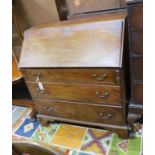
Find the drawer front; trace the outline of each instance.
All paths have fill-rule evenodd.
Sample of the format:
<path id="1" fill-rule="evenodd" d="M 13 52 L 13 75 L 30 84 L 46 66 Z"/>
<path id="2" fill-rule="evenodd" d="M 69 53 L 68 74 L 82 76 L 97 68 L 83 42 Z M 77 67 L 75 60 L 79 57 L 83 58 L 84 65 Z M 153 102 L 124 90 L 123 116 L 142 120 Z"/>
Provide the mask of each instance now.
<path id="1" fill-rule="evenodd" d="M 109 69 L 26 69 L 28 70 L 23 70 L 24 77 L 25 77 L 27 81 L 36 81 L 36 80 L 38 76 L 40 80 L 46 82 L 78 82 L 78 83 L 82 82 L 87 83 L 92 82 L 90 83 L 111 84 L 115 85 L 118 84 L 119 86 L 120 82 L 120 75 L 119 70 Z"/>
<path id="2" fill-rule="evenodd" d="M 142 2 L 141 4 L 131 5 L 129 5 L 129 28 L 131 29 L 128 29 L 132 31 L 139 30 L 143 30 L 143 7 Z"/>
<path id="3" fill-rule="evenodd" d="M 132 91 L 131 98 L 131 102 L 133 102 L 133 104 L 143 104 L 143 84 L 141 83 L 135 83 L 137 84 L 132 83 L 131 87 Z"/>
<path id="4" fill-rule="evenodd" d="M 42 98 L 48 98 L 58 100 L 77 101 L 90 102 L 108 104 L 121 105 L 121 95 L 120 90 L 121 92 L 121 87 L 117 86 L 99 85 L 89 85 L 71 84 L 62 84 L 54 83 L 52 84 L 42 83 L 42 88 L 43 86 L 44 90 L 39 89 L 38 90 L 39 87 L 37 83 L 27 83 L 33 97 Z"/>
<path id="5" fill-rule="evenodd" d="M 132 52 L 131 54 L 136 55 L 143 55 L 143 32 L 141 31 L 133 31 L 132 33 L 131 31 L 130 42 L 131 53 Z"/>
<path id="6" fill-rule="evenodd" d="M 51 116 L 55 117 L 64 118 L 82 121 L 99 123 L 114 124 L 120 125 L 125 123 L 124 122 L 123 109 L 121 108 L 108 107 L 92 105 L 79 103 L 69 102 L 64 102 L 48 100 L 34 100 L 36 109 L 39 113 L 40 114 Z"/>

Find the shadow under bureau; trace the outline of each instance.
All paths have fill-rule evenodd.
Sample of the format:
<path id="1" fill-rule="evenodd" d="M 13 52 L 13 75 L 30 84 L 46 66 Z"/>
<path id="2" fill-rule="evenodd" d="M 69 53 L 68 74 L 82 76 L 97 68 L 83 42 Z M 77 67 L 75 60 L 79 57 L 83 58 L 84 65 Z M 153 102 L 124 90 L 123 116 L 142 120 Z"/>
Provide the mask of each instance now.
<path id="1" fill-rule="evenodd" d="M 127 116 L 127 106 L 125 80 L 124 52 L 124 36 L 125 22 L 126 14 L 107 17 L 93 17 L 89 18 L 43 25 L 34 27 L 25 32 L 19 66 L 24 76 L 25 80 L 34 102 L 37 113 L 37 118 L 44 124 L 49 121 L 61 121 L 105 128 L 117 132 L 122 137 L 128 137 L 128 126 L 126 122 Z"/>

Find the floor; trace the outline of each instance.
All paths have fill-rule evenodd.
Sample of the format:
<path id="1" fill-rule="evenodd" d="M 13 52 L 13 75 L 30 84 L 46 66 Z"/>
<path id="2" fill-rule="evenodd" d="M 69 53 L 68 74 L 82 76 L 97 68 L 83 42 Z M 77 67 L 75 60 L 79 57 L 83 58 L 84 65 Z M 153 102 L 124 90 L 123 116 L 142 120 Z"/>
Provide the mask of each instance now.
<path id="1" fill-rule="evenodd" d="M 12 119 L 13 133 L 13 138 L 18 139 L 22 138 L 26 139 L 30 139 L 34 141 L 40 141 L 50 146 L 54 146 L 65 154 L 68 155 L 142 155 L 142 125 L 138 125 L 137 128 L 137 132 L 135 133 L 135 137 L 136 138 L 132 139 L 123 140 L 118 137 L 117 134 L 110 132 L 110 131 L 84 127 L 60 123 L 55 123 L 51 124 L 47 127 L 44 127 L 40 125 L 38 121 L 32 122 L 30 121 L 29 116 L 31 110 L 32 109 L 18 106 L 13 106 L 12 109 L 13 115 Z"/>

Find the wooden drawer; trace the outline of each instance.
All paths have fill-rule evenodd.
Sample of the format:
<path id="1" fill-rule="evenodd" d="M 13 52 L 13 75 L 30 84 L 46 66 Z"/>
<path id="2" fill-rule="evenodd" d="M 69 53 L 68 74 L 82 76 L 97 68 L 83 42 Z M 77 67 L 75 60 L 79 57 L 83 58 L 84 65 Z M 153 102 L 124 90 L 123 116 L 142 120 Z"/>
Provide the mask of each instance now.
<path id="1" fill-rule="evenodd" d="M 132 57 L 130 61 L 131 65 L 130 64 L 131 68 L 131 80 L 141 80 L 142 82 L 143 78 L 143 58 L 141 57 Z"/>
<path id="2" fill-rule="evenodd" d="M 136 55 L 143 55 L 143 32 L 141 31 L 133 31 L 132 33 L 131 31 L 130 42 L 131 54 Z"/>
<path id="3" fill-rule="evenodd" d="M 110 84 L 113 85 L 120 84 L 120 74 L 118 69 L 114 70 L 116 69 L 26 69 L 28 70 L 23 70 L 24 76 L 25 77 L 27 81 L 33 81 L 35 82 L 39 74 L 39 78 L 41 81 L 48 82 L 74 82 L 81 83 L 79 82 L 90 83 Z"/>
<path id="4" fill-rule="evenodd" d="M 101 123 L 112 124 L 121 125 L 125 123 L 123 113 L 123 109 L 121 108 L 110 107 L 102 106 L 91 105 L 82 103 L 66 102 L 55 101 L 49 100 L 34 100 L 35 102 L 35 106 L 37 110 L 39 113 L 40 114 L 57 117 L 62 118 L 64 118 L 76 120 L 90 122 Z"/>
<path id="5" fill-rule="evenodd" d="M 132 83 L 131 87 L 132 91 L 131 98 L 131 102 L 134 104 L 143 104 L 143 84 L 141 83 Z"/>
<path id="6" fill-rule="evenodd" d="M 68 10 L 69 14 L 77 14 L 87 12 L 94 12 L 102 10 L 106 10 L 119 8 L 125 6 L 125 2 L 122 0 L 109 0 L 111 1 L 105 0 L 66 0 Z"/>
<path id="7" fill-rule="evenodd" d="M 110 104 L 117 105 L 121 105 L 122 103 L 121 98 L 121 87 L 117 86 L 99 85 L 85 85 L 66 83 L 62 84 L 56 83 L 48 84 L 50 83 L 43 83 L 44 90 L 42 92 L 41 90 L 37 91 L 38 87 L 38 84 L 36 83 L 27 83 L 33 97 L 42 98 L 46 98 L 58 100 L 77 101 L 90 102 L 97 103 Z"/>
<path id="8" fill-rule="evenodd" d="M 142 3 L 138 3 L 140 4 L 133 5 L 129 5 L 129 28 L 130 28 L 132 29 L 128 29 L 132 31 L 139 30 L 143 30 L 143 7 Z"/>

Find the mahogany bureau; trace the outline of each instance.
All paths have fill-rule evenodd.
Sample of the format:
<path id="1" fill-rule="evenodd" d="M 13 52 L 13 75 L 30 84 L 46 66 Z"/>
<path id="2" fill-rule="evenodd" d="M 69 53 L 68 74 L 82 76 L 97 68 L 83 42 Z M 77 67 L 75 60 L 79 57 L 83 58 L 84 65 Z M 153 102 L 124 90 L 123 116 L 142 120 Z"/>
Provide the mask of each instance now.
<path id="1" fill-rule="evenodd" d="M 24 35 L 24 40 L 19 65 L 24 77 L 29 90 L 33 99 L 37 113 L 38 111 L 37 118 L 44 124 L 49 121 L 59 121 L 105 128 L 117 132 L 122 137 L 128 137 L 128 126 L 126 122 L 127 116 L 126 110 L 127 106 L 125 84 L 125 77 L 124 56 L 125 52 L 124 47 L 124 43 L 125 15 L 109 17 L 93 17 L 89 18 L 43 25 L 34 27 L 26 31 Z"/>

